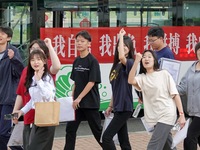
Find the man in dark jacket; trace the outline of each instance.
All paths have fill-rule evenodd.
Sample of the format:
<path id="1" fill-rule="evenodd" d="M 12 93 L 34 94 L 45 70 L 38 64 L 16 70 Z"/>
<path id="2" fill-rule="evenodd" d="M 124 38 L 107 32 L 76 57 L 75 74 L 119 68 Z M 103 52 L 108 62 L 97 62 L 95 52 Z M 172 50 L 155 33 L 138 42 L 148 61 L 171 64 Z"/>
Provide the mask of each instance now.
<path id="1" fill-rule="evenodd" d="M 11 130 L 11 120 L 5 120 L 4 117 L 5 114 L 11 114 L 12 112 L 16 97 L 16 90 L 21 73 L 24 67 L 22 61 L 21 57 L 17 48 L 9 44 L 13 34 L 12 28 L 0 26 L 0 150 L 7 150 L 7 144 L 10 136 Z"/>

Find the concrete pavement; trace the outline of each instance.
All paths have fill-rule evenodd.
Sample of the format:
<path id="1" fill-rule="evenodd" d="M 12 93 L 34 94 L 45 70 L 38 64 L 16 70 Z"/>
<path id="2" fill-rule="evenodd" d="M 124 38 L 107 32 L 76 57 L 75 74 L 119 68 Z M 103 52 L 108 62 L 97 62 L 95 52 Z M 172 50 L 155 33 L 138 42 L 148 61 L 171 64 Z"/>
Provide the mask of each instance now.
<path id="1" fill-rule="evenodd" d="M 140 118 L 130 118 L 127 123 L 130 141 L 131 142 L 132 150 L 146 150 L 146 148 L 150 139 L 151 135 L 146 132 L 144 128 Z M 94 138 L 92 134 L 88 124 L 87 121 L 82 121 L 77 132 L 76 149 L 74 150 L 102 150 Z M 61 123 L 56 129 L 55 137 L 52 150 L 63 150 L 65 142 L 65 131 L 66 123 Z M 182 142 L 177 146 L 177 150 L 183 150 L 183 142 Z M 117 146 L 117 150 L 120 150 L 120 148 L 121 147 Z M 102 125 L 104 121 L 102 119 Z M 175 133 L 176 132 L 173 132 L 173 136 Z M 200 150 L 200 148 L 198 149 L 199 150 Z"/>
<path id="2" fill-rule="evenodd" d="M 132 148 L 132 150 L 146 150 L 146 147 L 151 136 L 147 132 L 143 131 L 139 131 L 141 132 L 129 132 L 129 136 Z M 88 135 L 84 136 L 78 136 L 76 142 L 76 149 L 74 150 L 102 150 L 101 148 L 95 140 L 93 136 L 91 135 Z M 65 138 L 63 137 L 58 137 L 54 139 L 53 150 L 63 150 L 65 142 Z M 182 142 L 177 146 L 177 150 L 183 150 L 182 143 Z M 121 147 L 117 146 L 117 150 L 120 150 L 120 148 Z"/>

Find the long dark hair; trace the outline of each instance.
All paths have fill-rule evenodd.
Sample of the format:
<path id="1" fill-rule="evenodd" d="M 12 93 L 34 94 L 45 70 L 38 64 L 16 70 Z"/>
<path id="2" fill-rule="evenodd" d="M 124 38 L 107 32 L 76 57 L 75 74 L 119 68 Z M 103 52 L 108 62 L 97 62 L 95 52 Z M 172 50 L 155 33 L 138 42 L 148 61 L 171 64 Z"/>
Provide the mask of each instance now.
<path id="1" fill-rule="evenodd" d="M 47 62 L 47 58 L 45 54 L 40 50 L 33 50 L 30 54 L 29 56 L 27 70 L 27 75 L 26 77 L 25 84 L 24 84 L 26 88 L 26 93 L 28 93 L 28 90 L 31 86 L 32 82 L 32 78 L 34 75 L 35 70 L 31 67 L 31 63 L 30 62 L 32 58 L 36 55 L 42 59 L 42 61 L 44 61 L 45 62 L 44 67 L 44 73 L 42 77 L 43 80 L 45 76 L 49 75 L 51 77 L 49 74 L 48 66 Z"/>
<path id="2" fill-rule="evenodd" d="M 134 50 L 133 43 L 130 37 L 126 36 L 123 36 L 123 40 L 124 44 L 128 47 L 129 51 L 128 56 L 125 58 L 130 59 L 130 58 L 135 59 L 133 58 L 135 49 Z M 116 45 L 115 50 L 114 60 L 110 73 L 111 76 L 112 71 L 115 69 L 116 65 L 120 62 L 119 57 L 118 47 L 119 45 L 119 39 Z"/>
<path id="3" fill-rule="evenodd" d="M 143 55 L 142 53 L 143 57 L 146 52 L 150 52 L 152 55 L 154 59 L 154 64 L 153 68 L 154 70 L 158 70 L 159 69 L 159 65 L 157 57 L 154 51 L 152 50 L 144 50 Z M 141 60 L 139 74 L 143 74 L 142 73 L 146 74 L 146 72 L 147 72 L 142 63 L 142 60 Z"/>
<path id="4" fill-rule="evenodd" d="M 33 40 L 30 44 L 28 48 L 28 53 L 30 53 L 30 49 L 31 49 L 33 45 L 37 43 L 39 46 L 44 52 L 48 60 L 50 56 L 49 54 L 49 50 L 44 41 L 40 39 L 36 39 L 38 40 Z"/>

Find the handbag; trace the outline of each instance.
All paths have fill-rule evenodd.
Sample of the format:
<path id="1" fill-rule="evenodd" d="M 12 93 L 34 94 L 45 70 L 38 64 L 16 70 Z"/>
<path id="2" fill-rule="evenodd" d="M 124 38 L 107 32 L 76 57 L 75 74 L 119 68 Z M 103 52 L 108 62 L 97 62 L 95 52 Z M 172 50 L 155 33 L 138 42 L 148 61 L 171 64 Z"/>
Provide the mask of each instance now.
<path id="1" fill-rule="evenodd" d="M 35 102 L 35 113 L 34 124 L 37 126 L 42 127 L 51 126 L 55 126 L 59 125 L 59 121 L 60 107 L 60 103 L 55 101 L 51 101 L 49 102 Z"/>

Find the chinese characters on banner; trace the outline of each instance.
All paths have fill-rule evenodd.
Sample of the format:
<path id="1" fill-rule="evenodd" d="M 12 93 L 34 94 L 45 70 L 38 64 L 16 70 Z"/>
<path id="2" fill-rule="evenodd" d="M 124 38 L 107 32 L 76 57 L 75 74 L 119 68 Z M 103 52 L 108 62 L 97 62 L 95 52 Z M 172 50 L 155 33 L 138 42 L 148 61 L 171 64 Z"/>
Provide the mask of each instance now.
<path id="1" fill-rule="evenodd" d="M 93 55 L 97 58 L 100 63 L 112 63 L 118 38 L 118 33 L 120 29 L 119 27 L 102 27 L 104 28 L 98 27 L 100 28 L 41 28 L 40 30 L 41 36 L 41 40 L 47 37 L 51 39 L 54 47 L 60 59 L 62 64 L 72 64 L 75 58 L 75 57 L 79 55 L 76 50 L 75 43 L 75 36 L 79 31 L 84 30 L 88 31 L 92 37 L 92 42 L 90 50 Z M 164 41 L 172 50 L 177 60 L 187 61 L 196 59 L 194 48 L 196 44 L 200 41 L 200 32 L 199 27 L 163 27 L 165 34 Z M 149 27 L 124 27 L 128 36 L 131 37 L 134 46 L 137 52 L 141 52 L 145 49 L 150 49 L 150 46 L 148 44 L 148 39 L 147 34 Z"/>

